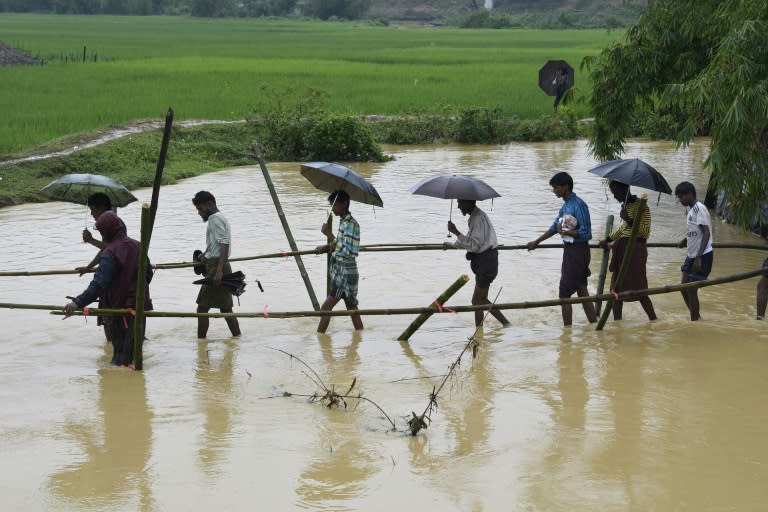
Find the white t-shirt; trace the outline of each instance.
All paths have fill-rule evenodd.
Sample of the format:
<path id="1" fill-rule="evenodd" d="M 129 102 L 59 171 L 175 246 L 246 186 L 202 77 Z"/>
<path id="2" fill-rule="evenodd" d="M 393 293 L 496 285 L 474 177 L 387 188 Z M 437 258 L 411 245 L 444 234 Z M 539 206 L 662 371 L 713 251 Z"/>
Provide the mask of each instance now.
<path id="1" fill-rule="evenodd" d="M 705 205 L 698 201 L 691 207 L 687 215 L 687 226 L 686 237 L 687 241 L 688 257 L 694 258 L 702 254 L 710 253 L 713 250 L 712 245 L 713 239 L 711 217 L 709 212 Z M 700 251 L 703 233 L 700 226 L 707 226 L 710 234 L 707 244 L 704 250 Z"/>
<path id="2" fill-rule="evenodd" d="M 231 230 L 228 221 L 220 211 L 210 215 L 207 220 L 206 237 L 207 246 L 204 257 L 208 259 L 218 258 L 220 255 L 220 245 L 225 244 L 229 246 L 229 257 L 232 253 L 231 242 Z"/>

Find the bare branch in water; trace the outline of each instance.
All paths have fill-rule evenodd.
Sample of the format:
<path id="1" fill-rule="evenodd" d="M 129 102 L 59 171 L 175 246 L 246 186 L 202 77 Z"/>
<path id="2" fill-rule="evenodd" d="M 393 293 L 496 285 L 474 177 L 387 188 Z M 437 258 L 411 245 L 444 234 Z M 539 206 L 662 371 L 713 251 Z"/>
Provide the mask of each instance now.
<path id="1" fill-rule="evenodd" d="M 300 397 L 307 397 L 310 402 L 319 402 L 323 404 L 328 408 L 341 407 L 347 408 L 348 405 L 345 399 L 354 399 L 367 402 L 373 405 L 381 412 L 392 427 L 392 430 L 396 430 L 396 424 L 384 410 L 375 402 L 359 393 L 356 395 L 350 395 L 356 384 L 356 376 L 353 380 L 345 394 L 337 394 L 333 388 L 328 388 L 318 374 L 305 362 L 296 356 L 281 349 L 270 347 L 266 348 L 280 352 L 299 362 L 310 371 L 312 375 L 302 372 L 306 376 L 317 386 L 322 389 L 322 394 L 316 392 L 311 395 L 284 392 L 282 396 L 287 397 L 293 396 Z"/>
<path id="2" fill-rule="evenodd" d="M 448 372 L 444 377 L 440 384 L 437 388 L 433 387 L 432 391 L 429 395 L 429 401 L 423 413 L 419 417 L 412 411 L 412 416 L 408 421 L 408 429 L 413 436 L 417 435 L 422 429 L 426 429 L 431 421 L 431 415 L 433 411 L 437 410 L 438 406 L 437 398 L 446 383 L 460 365 L 463 355 L 470 349 L 473 359 L 477 357 L 479 348 L 479 344 L 476 338 L 482 325 L 482 321 L 477 327 L 466 343 L 456 359 L 450 366 Z M 498 299 L 502 289 L 500 289 L 482 320 L 485 320 Z"/>

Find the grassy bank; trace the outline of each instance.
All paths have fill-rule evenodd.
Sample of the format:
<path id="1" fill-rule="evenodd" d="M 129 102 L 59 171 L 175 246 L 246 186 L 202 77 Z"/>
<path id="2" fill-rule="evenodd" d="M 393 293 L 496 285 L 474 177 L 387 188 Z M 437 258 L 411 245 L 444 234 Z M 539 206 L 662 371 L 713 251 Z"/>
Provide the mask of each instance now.
<path id="1" fill-rule="evenodd" d="M 168 106 L 173 106 L 177 119 L 243 119 L 273 107 L 273 98 L 263 96 L 263 84 L 274 90 L 294 90 L 298 96 L 311 88 L 326 91 L 328 110 L 345 114 L 386 114 L 441 113 L 447 108 L 498 108 L 503 114 L 532 120 L 550 111 L 552 100 L 537 87 L 538 69 L 549 59 L 566 59 L 576 68 L 584 55 L 594 54 L 621 35 L 598 30 L 576 31 L 416 29 L 368 26 L 363 24 L 251 19 L 196 19 L 180 17 L 48 16 L 1 14 L 0 33 L 5 42 L 51 62 L 46 66 L 1 68 L 0 109 L 5 120 L 0 126 L 0 158 L 20 155 L 67 135 L 146 118 L 161 118 Z M 67 63 L 62 57 L 82 55 L 84 48 L 88 62 Z M 590 87 L 577 69 L 576 89 Z M 588 116 L 585 106 L 573 105 L 577 116 Z"/>
<path id="2" fill-rule="evenodd" d="M 48 201 L 37 192 L 53 180 L 70 173 L 90 173 L 107 175 L 130 189 L 152 186 L 163 131 L 156 128 L 120 138 L 63 156 L 35 159 L 13 164 L 0 164 L 0 207 L 29 202 Z M 406 118 L 389 118 L 366 122 L 366 127 L 379 143 L 405 144 L 462 142 L 499 144 L 516 140 L 524 141 L 575 138 L 581 128 L 566 107 L 560 114 L 545 116 L 536 120 L 522 120 L 517 118 L 489 117 L 492 113 L 481 111 L 464 111 L 460 116 L 413 116 Z M 163 179 L 166 184 L 216 170 L 243 165 L 255 165 L 251 147 L 255 141 L 263 147 L 267 159 L 273 158 L 274 153 L 266 142 L 266 131 L 272 127 L 256 121 L 245 123 L 232 123 L 186 127 L 176 124 L 172 130 Z M 41 153 L 65 150 L 105 136 L 103 130 L 59 139 L 40 149 Z M 318 154 L 318 160 L 335 160 Z"/>

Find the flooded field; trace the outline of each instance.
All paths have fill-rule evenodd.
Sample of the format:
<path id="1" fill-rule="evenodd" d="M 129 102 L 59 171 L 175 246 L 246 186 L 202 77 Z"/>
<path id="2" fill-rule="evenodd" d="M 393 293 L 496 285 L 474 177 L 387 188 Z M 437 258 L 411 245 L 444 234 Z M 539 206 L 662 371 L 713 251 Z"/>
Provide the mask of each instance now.
<path id="1" fill-rule="evenodd" d="M 755 278 L 700 290 L 702 322 L 691 323 L 679 293 L 653 296 L 659 320 L 650 323 L 637 302 L 624 305 L 624 319 L 597 333 L 575 306 L 573 328 L 563 329 L 559 308 L 506 311 L 511 328 L 486 319 L 476 359 L 467 354 L 439 397 L 429 428 L 412 437 L 405 434 L 408 417 L 424 412 L 431 394 L 475 330 L 472 313 L 435 315 L 406 343 L 395 341 L 414 316 L 368 316 L 363 332 L 353 332 L 349 318 L 333 317 L 327 335 L 316 335 L 317 318 L 240 320 L 244 336 L 231 340 L 224 320 L 212 319 L 208 340 L 198 341 L 193 318 L 149 318 L 143 373 L 110 368 L 111 350 L 94 318 L 63 318 L 34 310 L 0 310 L 0 446 L 4 511 L 320 510 L 561 511 L 706 511 L 763 509 L 768 498 L 768 444 L 765 440 L 768 334 L 755 318 Z M 561 204 L 547 184 L 554 172 L 569 171 L 575 179 L 575 192 L 589 204 L 595 241 L 602 236 L 606 217 L 619 211 L 604 182 L 585 171 L 595 164 L 583 141 L 499 146 L 388 147 L 395 161 L 351 166 L 375 184 L 385 208 L 354 204 L 351 209 L 362 229 L 362 244 L 445 242 L 450 201 L 408 194 L 408 187 L 435 173 L 468 174 L 489 182 L 503 197 L 479 203 L 493 221 L 501 244 L 518 245 L 534 239 L 550 225 Z M 258 166 L 213 173 L 163 188 L 149 255 L 154 263 L 188 262 L 194 249 L 204 247 L 205 229 L 190 200 L 199 189 L 211 190 L 233 228 L 233 257 L 290 250 Z M 95 250 L 81 241 L 85 207 L 52 202 L 0 209 L 0 226 L 6 271 L 66 269 L 87 264 Z M 458 251 L 361 252 L 361 308 L 424 307 L 470 267 Z M 312 306 L 293 257 L 236 263 L 250 281 L 237 312 L 309 310 Z M 500 274 L 489 292 L 501 302 L 557 298 L 561 249 L 500 251 Z M 328 213 L 326 194 L 316 191 L 299 173 L 297 163 L 268 165 L 299 249 L 323 244 L 320 228 Z M 630 143 L 626 155 L 650 161 L 670 182 L 693 181 L 703 198 L 707 179 L 701 168 L 708 149 L 703 140 L 680 153 L 667 143 Z M 87 287 L 88 278 L 75 275 L 0 278 L 0 303 L 61 304 Z M 157 310 L 193 312 L 197 290 L 191 269 L 158 270 L 150 290 Z M 677 242 L 684 236 L 684 210 L 671 196 L 648 197 L 654 218 L 650 242 Z M 310 370 L 284 352 L 300 357 L 327 385 L 342 393 L 352 384 L 396 422 L 396 431 L 372 403 L 350 399 L 347 408 L 330 409 L 307 398 L 320 391 Z M 649 249 L 649 286 L 679 283 L 684 249 Z M 763 251 L 716 249 L 712 278 L 758 268 L 767 254 Z M 714 242 L 761 243 L 756 238 L 714 218 Z M 139 201 L 118 212 L 137 239 L 141 202 L 149 202 L 151 189 L 136 190 Z M 325 287 L 325 257 L 303 257 L 320 301 Z M 470 304 L 473 279 L 448 304 Z M 601 254 L 593 249 L 590 291 L 595 289 Z M 452 219 L 463 232 L 467 223 L 453 204 Z"/>

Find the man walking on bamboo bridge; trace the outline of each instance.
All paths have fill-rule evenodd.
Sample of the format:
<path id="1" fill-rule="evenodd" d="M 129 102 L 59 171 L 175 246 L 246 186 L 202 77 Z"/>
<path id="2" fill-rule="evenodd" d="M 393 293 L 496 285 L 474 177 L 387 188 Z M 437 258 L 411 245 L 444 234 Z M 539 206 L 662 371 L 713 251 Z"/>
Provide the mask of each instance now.
<path id="1" fill-rule="evenodd" d="M 448 221 L 447 230 L 457 236 L 457 241 L 453 243 L 445 242 L 443 246 L 467 250 L 466 257 L 470 262 L 471 269 L 476 276 L 476 283 L 472 299 L 472 305 L 478 305 L 491 304 L 488 295 L 490 285 L 498 274 L 498 262 L 497 237 L 492 224 L 486 213 L 476 206 L 476 200 L 457 199 L 457 205 L 463 216 L 469 215 L 467 235 L 460 232 L 453 222 Z M 490 313 L 506 327 L 510 323 L 500 310 L 491 308 Z M 483 318 L 483 311 L 475 311 L 475 326 L 481 326 Z"/>
<path id="2" fill-rule="evenodd" d="M 328 200 L 332 207 L 332 213 L 340 218 L 338 233 L 335 237 L 328 222 L 324 223 L 321 228 L 321 232 L 325 235 L 328 243 L 317 248 L 317 253 L 331 253 L 330 277 L 331 289 L 321 309 L 329 312 L 343 298 L 348 311 L 358 309 L 358 302 L 357 298 L 359 277 L 356 260 L 359 253 L 360 241 L 360 228 L 358 223 L 352 216 L 349 210 L 350 197 L 346 192 L 339 190 L 330 194 Z M 330 323 L 330 316 L 322 316 L 318 325 L 317 333 L 325 333 Z M 355 330 L 363 330 L 363 325 L 360 315 L 354 313 L 351 317 Z"/>
<path id="3" fill-rule="evenodd" d="M 217 308 L 223 313 L 232 313 L 233 305 L 232 295 L 228 288 L 222 285 L 223 276 L 232 272 L 228 259 L 231 253 L 231 229 L 229 223 L 222 213 L 218 210 L 214 196 L 209 191 L 200 191 L 193 197 L 192 201 L 203 221 L 207 223 L 206 232 L 206 248 L 199 257 L 199 261 L 205 264 L 204 276 L 213 279 L 213 284 L 203 284 L 197 298 L 197 313 L 206 313 L 212 308 Z M 206 338 L 209 326 L 209 317 L 198 317 L 198 325 L 197 334 L 199 339 Z M 234 317 L 226 317 L 226 322 L 231 332 L 232 336 L 237 337 L 241 335 L 238 319 Z"/>
<path id="4" fill-rule="evenodd" d="M 574 292 L 580 297 L 589 295 L 587 284 L 590 273 L 589 265 L 591 257 L 588 241 L 592 238 L 591 229 L 591 220 L 587 204 L 573 192 L 573 179 L 567 172 L 559 172 L 552 177 L 549 182 L 553 192 L 557 197 L 563 199 L 564 203 L 552 225 L 534 241 L 528 242 L 527 247 L 529 251 L 535 250 L 538 245 L 543 241 L 558 233 L 563 237 L 563 255 L 559 288 L 559 299 L 570 298 Z M 572 304 L 562 304 L 561 309 L 564 326 L 572 326 Z M 583 302 L 583 308 L 589 322 L 597 322 L 596 312 L 592 302 Z"/>

